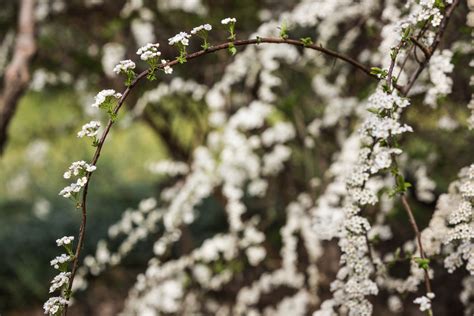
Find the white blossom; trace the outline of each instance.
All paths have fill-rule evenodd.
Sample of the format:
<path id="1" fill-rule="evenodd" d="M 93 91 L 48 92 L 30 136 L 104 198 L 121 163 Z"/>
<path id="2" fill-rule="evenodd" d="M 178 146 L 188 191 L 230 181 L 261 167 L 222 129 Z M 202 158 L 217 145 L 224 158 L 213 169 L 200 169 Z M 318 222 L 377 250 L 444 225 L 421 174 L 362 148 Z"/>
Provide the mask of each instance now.
<path id="1" fill-rule="evenodd" d="M 54 259 L 50 261 L 50 265 L 54 267 L 55 269 L 59 269 L 61 263 L 62 264 L 68 262 L 69 262 L 73 259 L 72 258 L 70 255 L 62 254 L 59 256 L 58 256 Z"/>
<path id="2" fill-rule="evenodd" d="M 95 97 L 95 101 L 92 105 L 92 107 L 96 107 L 97 108 L 99 107 L 106 102 L 107 102 L 114 98 L 119 100 L 122 96 L 122 94 L 115 91 L 116 90 L 110 89 L 106 89 L 108 90 L 103 90 L 98 93 Z"/>
<path id="3" fill-rule="evenodd" d="M 43 307 L 45 314 L 51 315 L 55 315 L 64 308 L 64 306 L 69 304 L 69 301 L 65 299 L 62 297 L 50 297 L 47 302 L 44 303 Z"/>
<path id="4" fill-rule="evenodd" d="M 172 67 L 168 65 L 168 61 L 164 59 L 163 60 L 162 58 L 161 63 L 163 66 L 163 70 L 165 74 L 171 74 L 173 73 L 173 69 Z"/>
<path id="5" fill-rule="evenodd" d="M 210 31 L 212 30 L 212 26 L 209 24 L 205 24 L 195 27 L 191 30 L 191 34 L 196 34 L 201 31 Z"/>
<path id="6" fill-rule="evenodd" d="M 100 129 L 101 123 L 98 121 L 90 121 L 90 122 L 83 125 L 81 129 L 82 130 L 77 133 L 77 137 L 81 138 L 85 136 L 90 137 L 95 137 L 98 133 L 99 127 Z"/>
<path id="7" fill-rule="evenodd" d="M 161 52 L 158 49 L 160 45 L 158 43 L 152 44 L 153 43 L 149 43 L 144 46 L 139 48 L 135 54 L 139 55 L 141 60 L 145 61 L 149 61 L 157 58 L 161 56 Z"/>
<path id="8" fill-rule="evenodd" d="M 70 245 L 74 239 L 74 236 L 65 236 L 61 238 L 56 240 L 57 247 L 58 246 Z"/>
<path id="9" fill-rule="evenodd" d="M 119 62 L 120 63 L 116 65 L 113 70 L 116 74 L 122 74 L 120 73 L 126 74 L 131 70 L 135 69 L 136 66 L 134 62 L 133 61 L 128 59 L 129 60 L 123 60 Z"/>
<path id="10" fill-rule="evenodd" d="M 423 312 L 431 309 L 431 300 L 435 297 L 434 294 L 435 293 L 427 293 L 427 295 L 425 296 L 417 297 L 414 301 L 415 304 L 419 304 L 420 305 L 419 309 Z"/>
<path id="11" fill-rule="evenodd" d="M 169 46 L 170 45 L 174 45 L 179 43 L 184 46 L 188 46 L 189 44 L 189 39 L 191 36 L 191 35 L 185 32 L 181 32 L 168 39 Z"/>
<path id="12" fill-rule="evenodd" d="M 61 272 L 61 273 L 55 276 L 51 282 L 51 286 L 50 287 L 49 292 L 52 293 L 58 289 L 62 288 L 65 285 L 69 284 L 69 281 L 71 274 L 70 272 Z"/>
<path id="13" fill-rule="evenodd" d="M 233 18 L 229 17 L 221 20 L 221 24 L 226 25 L 230 23 L 236 23 L 237 19 L 236 21 L 236 18 Z"/>

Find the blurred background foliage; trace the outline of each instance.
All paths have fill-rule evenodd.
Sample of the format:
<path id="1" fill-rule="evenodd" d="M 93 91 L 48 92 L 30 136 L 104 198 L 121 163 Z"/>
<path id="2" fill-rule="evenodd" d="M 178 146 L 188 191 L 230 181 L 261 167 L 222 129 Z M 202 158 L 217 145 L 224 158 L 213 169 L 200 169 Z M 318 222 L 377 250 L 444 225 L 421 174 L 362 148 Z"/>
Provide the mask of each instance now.
<path id="1" fill-rule="evenodd" d="M 109 87 L 121 91 L 121 78 L 105 76 L 101 61 L 102 47 L 109 42 L 121 43 L 126 48 L 125 57 L 134 59 L 137 45 L 130 28 L 136 12 L 125 18 L 120 13 L 125 1 L 106 1 L 100 6 L 85 6 L 82 0 L 73 0 L 57 11 L 51 6 L 50 13 L 38 23 L 38 51 L 32 65 L 32 72 L 42 69 L 64 79 L 27 92 L 22 99 L 9 130 L 9 141 L 4 154 L 0 159 L 0 314 L 5 315 L 37 314 L 40 306 L 47 296 L 47 285 L 53 274 L 48 261 L 57 254 L 55 238 L 77 232 L 79 215 L 70 202 L 58 196 L 59 190 L 67 184 L 61 176 L 72 161 L 90 158 L 94 148 L 74 135 L 90 117 L 86 110 L 93 92 Z M 106 236 L 108 227 L 117 220 L 125 209 L 136 206 L 141 199 L 158 195 L 166 180 L 150 173 L 145 166 L 150 162 L 166 158 L 188 161 L 193 148 L 202 143 L 208 130 L 205 104 L 185 96 L 172 96 L 149 106 L 143 116 L 131 117 L 123 113 L 106 144 L 92 186 L 90 197 L 90 215 L 84 254 L 93 253 L 98 240 Z M 439 119 L 447 115 L 459 122 L 465 122 L 468 113 L 465 106 L 470 96 L 467 69 L 458 66 L 469 62 L 467 58 L 455 56 L 454 95 L 435 111 L 421 104 L 422 100 L 413 99 L 414 106 L 407 112 L 406 120 L 418 133 L 402 142 L 411 159 L 427 162 L 429 176 L 437 181 L 436 194 L 444 193 L 460 168 L 472 162 L 474 135 L 466 136 L 464 124 L 447 131 L 439 129 Z M 323 176 L 337 147 L 337 131 L 326 130 L 312 149 L 304 148 L 304 134 L 295 141 L 293 159 L 283 174 L 272 180 L 266 202 L 271 201 L 273 208 L 263 208 L 261 201 L 248 200 L 249 213 L 268 212 L 267 218 L 273 218 L 266 229 L 269 243 L 277 250 L 280 243 L 277 223 L 283 221 L 282 210 L 296 193 L 308 189 L 317 195 L 319 188 L 306 187 L 310 179 Z M 157 42 L 162 43 L 163 56 L 174 56 L 175 50 L 164 43 L 174 34 L 203 23 L 218 25 L 222 17 L 236 16 L 238 36 L 245 39 L 260 25 L 260 16 L 262 8 L 270 8 L 273 16 L 295 5 L 296 0 L 257 0 L 224 1 L 208 0 L 203 2 L 210 12 L 203 15 L 176 10 L 161 12 L 153 1 L 144 1 L 153 14 L 153 24 Z M 322 115 L 324 108 L 316 105 L 311 85 L 314 68 L 296 64 L 283 67 L 278 71 L 283 83 L 276 93 L 282 97 L 277 102 L 277 116 L 298 124 L 308 124 L 315 117 Z M 89 293 L 79 295 L 83 314 L 102 314 L 94 306 L 107 300 L 121 302 L 138 271 L 143 271 L 151 254 L 150 239 L 138 247 L 123 264 L 95 280 Z M 176 68 L 173 76 L 180 76 L 208 86 L 219 79 L 230 57 L 222 52 Z M 200 207 L 205 213 L 190 228 L 190 241 L 195 245 L 205 238 L 225 229 L 225 218 L 218 197 L 210 197 Z M 18 1 L 8 0 L 3 2 L 0 11 L 0 43 L 15 31 L 18 8 Z M 399 245 L 412 236 L 405 214 L 397 208 L 391 213 Z M 434 203 L 415 202 L 416 216 L 424 228 L 434 208 Z M 374 88 L 357 82 L 356 73 L 346 93 L 361 98 Z M 149 82 L 139 86 L 126 104 L 131 111 L 140 95 L 156 86 L 157 82 Z M 450 30 L 452 40 L 469 34 L 466 29 Z M 212 31 L 211 39 L 226 38 L 225 30 Z M 367 37 L 377 37 L 377 31 L 367 31 Z M 407 178 L 416 184 L 413 172 Z M 189 51 L 198 49 L 196 42 Z M 160 80 L 171 80 L 160 76 Z"/>

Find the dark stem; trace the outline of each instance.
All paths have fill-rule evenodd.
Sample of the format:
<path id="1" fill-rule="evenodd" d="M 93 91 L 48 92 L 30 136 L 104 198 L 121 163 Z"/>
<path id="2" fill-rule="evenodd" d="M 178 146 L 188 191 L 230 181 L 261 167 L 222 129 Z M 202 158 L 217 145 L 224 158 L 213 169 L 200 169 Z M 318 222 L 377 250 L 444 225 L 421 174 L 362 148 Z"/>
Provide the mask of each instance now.
<path id="1" fill-rule="evenodd" d="M 414 217 L 413 212 L 407 200 L 406 195 L 402 195 L 401 198 L 404 207 L 408 215 L 410 223 L 415 233 L 418 247 L 420 253 L 420 257 L 423 259 L 427 258 L 424 251 L 421 239 L 421 234 L 419 230 L 418 226 Z M 425 285 L 427 293 L 433 292 L 432 291 L 428 271 L 427 269 L 423 269 L 424 271 L 424 275 Z"/>

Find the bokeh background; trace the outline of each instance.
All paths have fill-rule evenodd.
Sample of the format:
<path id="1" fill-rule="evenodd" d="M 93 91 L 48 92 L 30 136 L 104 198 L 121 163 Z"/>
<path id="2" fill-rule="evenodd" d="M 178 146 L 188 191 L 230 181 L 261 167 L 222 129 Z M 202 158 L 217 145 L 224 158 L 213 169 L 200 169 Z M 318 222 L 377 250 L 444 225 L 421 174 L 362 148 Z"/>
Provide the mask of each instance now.
<path id="1" fill-rule="evenodd" d="M 122 90 L 123 80 L 114 75 L 111 70 L 117 61 L 126 58 L 136 59 L 135 50 L 146 42 L 161 42 L 163 56 L 174 56 L 174 49 L 165 44 L 168 38 L 179 32 L 203 23 L 218 25 L 223 17 L 232 16 L 238 19 L 237 29 L 239 38 L 247 38 L 264 21 L 296 5 L 296 0 L 185 1 L 171 0 L 148 1 L 38 0 L 35 11 L 37 51 L 30 64 L 31 77 L 26 91 L 22 94 L 8 130 L 8 140 L 0 160 L 0 314 L 5 315 L 40 315 L 42 303 L 48 296 L 48 283 L 54 273 L 48 261 L 57 254 L 55 238 L 76 233 L 79 223 L 79 215 L 70 202 L 58 196 L 59 190 L 66 185 L 62 175 L 71 162 L 91 157 L 94 148 L 74 136 L 83 123 L 98 115 L 89 108 L 96 92 L 106 88 Z M 108 227 L 116 221 L 127 208 L 136 207 L 142 199 L 158 195 L 169 180 L 150 172 L 148 165 L 163 158 L 189 162 L 193 148 L 202 143 L 208 131 L 207 108 L 203 101 L 184 93 L 166 97 L 157 104 L 151 104 L 139 115 L 134 114 L 136 102 L 143 92 L 178 77 L 191 79 L 201 85 L 210 86 L 217 81 L 232 58 L 224 52 L 189 63 L 184 67 L 175 67 L 173 75 L 140 85 L 126 102 L 126 107 L 105 146 L 92 186 L 90 197 L 90 215 L 84 254 L 94 253 L 98 241 L 106 237 Z M 402 143 L 413 163 L 407 167 L 408 180 L 416 184 L 416 171 L 423 161 L 430 178 L 437 182 L 433 192 L 435 197 L 444 192 L 460 168 L 472 162 L 474 135 L 466 132 L 467 104 L 470 98 L 469 81 L 469 56 L 454 55 L 453 94 L 435 109 L 422 104 L 422 99 L 414 99 L 415 105 L 408 111 L 406 119 L 418 133 Z M 113 267 L 99 277 L 90 277 L 90 288 L 76 297 L 79 302 L 72 312 L 77 315 L 113 315 L 119 311 L 137 273 L 145 269 L 147 261 L 152 255 L 151 247 L 153 239 L 152 235 L 148 240 L 141 242 L 119 267 Z M 266 201 L 273 201 L 274 219 L 281 222 L 280 214 L 294 192 L 299 192 L 310 179 L 323 175 L 336 149 L 335 144 L 338 136 L 336 129 L 326 131 L 314 148 L 305 148 L 303 138 L 294 142 L 295 154 L 282 175 L 272 180 L 272 190 Z M 277 71 L 283 83 L 276 91 L 280 97 L 276 103 L 281 117 L 296 123 L 307 123 L 325 111 L 314 105 L 319 101 L 312 91 L 311 78 L 317 69 L 313 66 L 288 64 Z M 225 228 L 225 219 L 216 197 L 210 197 L 199 207 L 206 212 L 188 231 L 188 241 L 176 246 L 177 253 L 197 244 L 206 237 Z M 4 70 L 13 53 L 20 1 L 3 0 L 0 9 L 0 77 L 3 81 Z M 390 214 L 398 244 L 410 238 L 412 233 L 404 214 L 397 206 Z M 421 227 L 426 226 L 436 201 L 419 198 L 414 194 L 414 208 Z M 362 98 L 375 87 L 361 80 L 358 73 L 351 74 L 345 93 Z M 469 28 L 448 29 L 447 42 L 453 42 L 469 36 Z M 380 39 L 375 27 L 362 32 L 361 47 L 371 40 L 376 44 Z M 458 26 L 464 24 L 466 10 L 465 6 L 453 18 Z M 212 31 L 211 41 L 227 37 L 225 28 Z M 269 241 L 277 250 L 280 243 L 276 227 Z M 260 212 L 260 201 L 248 201 L 251 212 Z M 459 276 L 449 280 L 449 287 L 459 289 Z M 291 36 L 298 38 L 311 30 L 297 29 Z M 335 274 L 338 266 L 327 266 L 328 279 Z M 453 297 L 451 308 L 460 303 Z M 356 46 L 353 51 L 356 55 L 361 50 Z M 199 49 L 194 43 L 189 50 Z M 440 285 L 447 280 L 436 280 Z M 267 231 L 272 234 L 271 225 Z"/>

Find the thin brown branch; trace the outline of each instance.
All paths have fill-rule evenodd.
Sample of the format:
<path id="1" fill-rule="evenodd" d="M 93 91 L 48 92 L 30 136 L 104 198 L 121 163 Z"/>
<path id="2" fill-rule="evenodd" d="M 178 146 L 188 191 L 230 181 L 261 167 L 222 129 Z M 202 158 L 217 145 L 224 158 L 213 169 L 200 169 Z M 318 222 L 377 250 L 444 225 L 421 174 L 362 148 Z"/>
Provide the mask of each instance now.
<path id="1" fill-rule="evenodd" d="M 414 216 L 413 212 L 407 200 L 406 195 L 402 195 L 401 198 L 402 203 L 408 215 L 410 223 L 415 233 L 419 252 L 422 259 L 426 259 L 427 258 L 425 253 L 423 247 L 421 239 L 421 234 L 415 219 Z M 425 285 L 427 293 L 433 292 L 432 291 L 429 276 L 427 269 L 424 269 L 424 275 Z"/>
<path id="2" fill-rule="evenodd" d="M 416 46 L 422 50 L 425 56 L 425 58 L 427 58 L 431 56 L 431 54 L 430 50 L 426 47 L 414 37 L 410 37 L 410 39 L 415 45 Z"/>
<path id="3" fill-rule="evenodd" d="M 15 46 L 12 59 L 6 68 L 4 77 L 3 90 L 0 95 L 0 155 L 2 154 L 8 138 L 7 133 L 8 126 L 16 110 L 20 98 L 26 89 L 30 80 L 29 65 L 36 51 L 35 30 L 35 19 L 34 14 L 35 0 L 21 0 L 20 9 L 18 20 L 18 29 Z"/>

